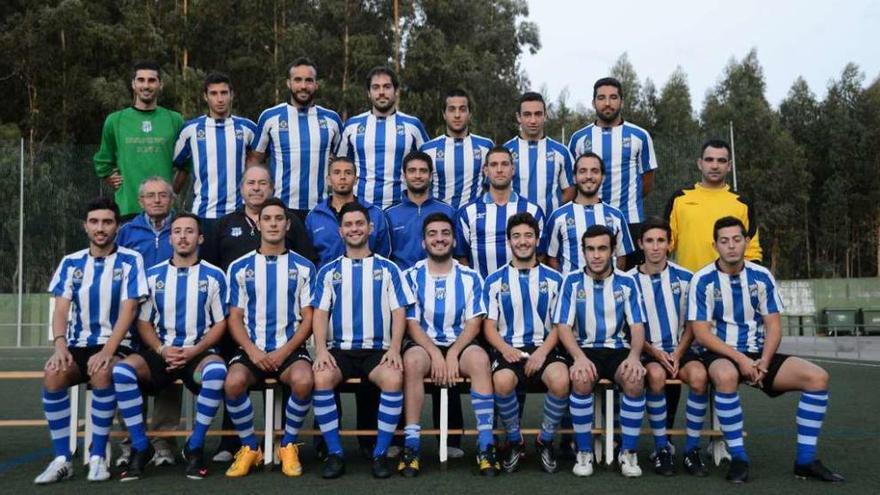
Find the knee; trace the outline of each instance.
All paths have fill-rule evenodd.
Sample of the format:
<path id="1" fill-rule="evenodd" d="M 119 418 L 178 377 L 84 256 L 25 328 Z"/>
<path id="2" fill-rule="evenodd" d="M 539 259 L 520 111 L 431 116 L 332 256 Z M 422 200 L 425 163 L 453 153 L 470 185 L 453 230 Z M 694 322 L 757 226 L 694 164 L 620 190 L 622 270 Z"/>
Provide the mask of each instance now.
<path id="1" fill-rule="evenodd" d="M 504 372 L 494 373 L 492 379 L 495 392 L 500 395 L 508 395 L 513 392 L 513 391 L 516 386 L 516 379 L 513 373 Z"/>
<path id="2" fill-rule="evenodd" d="M 314 388 L 314 381 L 312 373 L 308 372 L 293 373 L 292 381 L 293 385 L 291 389 L 294 395 L 301 400 L 309 396 Z"/>
<path id="3" fill-rule="evenodd" d="M 224 393 L 227 398 L 234 398 L 239 397 L 246 392 L 246 381 L 241 374 L 233 372 L 233 373 L 228 374 L 224 385 Z"/>
<path id="4" fill-rule="evenodd" d="M 315 373 L 313 378 L 314 382 L 314 388 L 316 389 L 325 390 L 334 388 L 335 384 L 333 381 L 333 377 L 331 372 L 325 371 L 319 371 Z"/>
<path id="5" fill-rule="evenodd" d="M 396 370 L 385 373 L 378 387 L 384 392 L 398 392 L 402 390 L 403 382 L 403 373 Z"/>
<path id="6" fill-rule="evenodd" d="M 67 382 L 64 375 L 53 370 L 47 370 L 44 375 L 44 388 L 49 392 L 57 392 L 67 387 Z"/>
<path id="7" fill-rule="evenodd" d="M 651 392 L 659 393 L 664 389 L 667 375 L 665 370 L 663 368 L 656 366 L 649 366 L 646 370 L 648 384 Z"/>
<path id="8" fill-rule="evenodd" d="M 113 370 L 107 367 L 91 374 L 89 380 L 93 387 L 98 388 L 104 388 L 113 386 L 115 377 Z M 137 383 L 137 377 L 135 376 L 131 383 Z"/>
<path id="9" fill-rule="evenodd" d="M 424 358 L 417 352 L 406 352 L 403 357 L 403 361 L 405 373 L 414 375 L 424 370 L 425 366 Z"/>
<path id="10" fill-rule="evenodd" d="M 829 373 L 825 370 L 817 367 L 815 372 L 811 373 L 809 382 L 811 390 L 821 391 L 822 390 L 827 390 L 829 385 L 830 377 Z"/>
<path id="11" fill-rule="evenodd" d="M 572 392 L 581 395 L 585 395 L 592 394 L 594 386 L 594 383 L 589 381 L 578 381 L 576 380 L 571 382 L 571 388 Z"/>
<path id="12" fill-rule="evenodd" d="M 631 397 L 639 396 L 643 393 L 645 389 L 643 381 L 624 381 L 622 388 L 625 394 Z"/>
<path id="13" fill-rule="evenodd" d="M 708 381 L 708 376 L 706 372 L 701 368 L 694 372 L 689 375 L 689 381 L 688 385 L 693 392 L 699 395 L 706 393 Z"/>
<path id="14" fill-rule="evenodd" d="M 712 381 L 718 391 L 728 393 L 733 392 L 737 389 L 739 381 L 739 375 L 735 370 L 731 369 L 729 370 L 725 369 L 717 372 L 712 373 Z"/>
<path id="15" fill-rule="evenodd" d="M 469 358 L 474 368 L 480 370 L 488 370 L 490 366 L 488 355 L 482 349 L 476 348 L 477 350 L 470 352 Z"/>

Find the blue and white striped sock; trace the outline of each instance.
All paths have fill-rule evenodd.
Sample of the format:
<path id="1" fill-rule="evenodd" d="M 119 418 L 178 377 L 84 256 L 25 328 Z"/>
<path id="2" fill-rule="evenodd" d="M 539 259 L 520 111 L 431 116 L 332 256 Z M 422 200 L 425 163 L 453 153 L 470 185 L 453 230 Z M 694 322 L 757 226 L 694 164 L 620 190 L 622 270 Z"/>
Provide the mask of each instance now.
<path id="1" fill-rule="evenodd" d="M 638 439 L 645 411 L 645 394 L 635 397 L 631 397 L 623 393 L 620 409 L 620 421 L 622 436 L 622 450 L 635 451 L 637 448 Z"/>
<path id="2" fill-rule="evenodd" d="M 716 391 L 714 395 L 716 411 L 724 438 L 727 444 L 728 450 L 732 458 L 744 461 L 749 461 L 744 447 L 742 432 L 743 428 L 743 415 L 739 399 L 738 393 L 724 393 Z"/>
<path id="3" fill-rule="evenodd" d="M 685 452 L 688 452 L 700 446 L 700 434 L 703 427 L 708 407 L 708 393 L 700 394 L 689 391 L 686 407 L 686 439 Z"/>
<path id="4" fill-rule="evenodd" d="M 592 427 L 594 411 L 592 394 L 587 394 L 583 395 L 575 393 L 571 393 L 569 399 L 569 406 L 576 445 L 579 452 L 592 452 L 593 448 Z"/>
<path id="5" fill-rule="evenodd" d="M 378 418 L 378 431 L 373 456 L 377 457 L 385 454 L 392 440 L 403 409 L 403 396 L 402 392 L 382 392 L 380 395 Z"/>
<path id="6" fill-rule="evenodd" d="M 404 447 L 412 449 L 414 452 L 418 453 L 420 449 L 420 436 L 421 426 L 418 424 L 407 424 L 404 430 L 405 434 Z"/>
<path id="7" fill-rule="evenodd" d="M 202 384 L 196 402 L 196 419 L 192 435 L 188 441 L 188 449 L 193 450 L 203 448 L 206 434 L 211 425 L 223 398 L 223 390 L 227 369 L 224 363 L 217 361 L 211 361 L 204 366 L 201 376 Z"/>
<path id="8" fill-rule="evenodd" d="M 306 414 L 307 415 L 312 403 L 311 395 L 301 400 L 295 396 L 292 392 L 286 405 L 285 424 L 285 431 L 281 441 L 281 446 L 284 447 L 297 441 L 298 434 L 303 425 Z"/>
<path id="9" fill-rule="evenodd" d="M 92 419 L 93 427 L 92 442 L 90 450 L 90 455 L 106 456 L 107 444 L 109 435 L 116 409 L 116 397 L 113 386 L 109 386 L 105 388 L 93 388 L 92 393 Z"/>
<path id="10" fill-rule="evenodd" d="M 818 438 L 827 409 L 829 397 L 828 390 L 824 391 L 806 391 L 802 393 L 798 406 L 796 419 L 798 432 L 797 441 L 797 464 L 801 465 L 808 464 L 816 458 L 816 454 Z"/>
<path id="11" fill-rule="evenodd" d="M 328 454 L 342 455 L 343 453 L 339 431 L 339 421 L 338 412 L 333 390 L 318 390 L 316 389 L 313 394 L 315 416 L 327 447 Z"/>
<path id="12" fill-rule="evenodd" d="M 42 402 L 45 416 L 48 422 L 49 430 L 55 457 L 64 456 L 70 461 L 71 455 L 69 447 L 70 425 L 70 419 L 71 411 L 69 394 L 67 389 L 63 389 L 56 392 L 50 392 L 43 388 Z"/>
<path id="13" fill-rule="evenodd" d="M 564 413 L 568 406 L 569 401 L 567 396 L 561 397 L 555 397 L 549 393 L 546 393 L 544 401 L 543 418 L 540 435 L 540 440 L 544 443 L 551 442 L 555 433 L 558 428 Z"/>
<path id="14" fill-rule="evenodd" d="M 492 394 L 481 394 L 471 390 L 472 407 L 475 415 L 478 434 L 478 448 L 480 452 L 484 452 L 488 447 L 494 443 L 492 431 L 492 425 L 494 414 L 494 399 Z"/>
<path id="15" fill-rule="evenodd" d="M 254 414 L 249 395 L 247 392 L 238 397 L 226 397 L 226 408 L 240 439 L 242 444 L 247 446 L 253 450 L 257 449 L 258 445 L 253 426 Z"/>
<path id="16" fill-rule="evenodd" d="M 112 374 L 115 392 L 121 414 L 131 440 L 133 449 L 137 451 L 143 451 L 147 448 L 149 441 L 146 435 L 143 419 L 143 397 L 139 388 L 135 369 L 126 363 L 119 363 L 114 366 Z"/>
<path id="17" fill-rule="evenodd" d="M 655 450 L 660 451 L 668 446 L 668 442 L 666 426 L 667 416 L 667 407 L 665 393 L 655 394 L 648 393 L 646 396 L 647 410 L 649 421 L 655 441 Z"/>
<path id="18" fill-rule="evenodd" d="M 506 430 L 508 440 L 512 442 L 519 442 L 521 438 L 519 414 L 519 405 L 515 392 L 505 396 L 496 393 L 494 396 L 499 415 Z"/>

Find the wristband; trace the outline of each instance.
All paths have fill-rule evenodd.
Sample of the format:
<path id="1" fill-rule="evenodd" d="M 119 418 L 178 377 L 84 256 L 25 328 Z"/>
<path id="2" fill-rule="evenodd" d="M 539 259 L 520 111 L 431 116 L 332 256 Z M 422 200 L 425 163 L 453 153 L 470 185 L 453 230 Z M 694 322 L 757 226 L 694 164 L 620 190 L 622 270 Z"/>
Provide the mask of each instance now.
<path id="1" fill-rule="evenodd" d="M 59 336 L 54 336 L 53 339 L 53 344 L 54 344 L 59 340 L 57 339 L 62 339 L 62 338 L 66 340 L 66 335 L 61 335 Z"/>

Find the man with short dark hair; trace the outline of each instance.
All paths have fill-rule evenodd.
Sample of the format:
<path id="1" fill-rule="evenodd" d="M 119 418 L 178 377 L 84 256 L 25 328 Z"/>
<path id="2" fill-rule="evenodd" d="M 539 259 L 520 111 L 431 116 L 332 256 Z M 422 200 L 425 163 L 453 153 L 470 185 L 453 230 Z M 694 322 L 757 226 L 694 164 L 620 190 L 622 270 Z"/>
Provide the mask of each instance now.
<path id="1" fill-rule="evenodd" d="M 213 71 L 205 77 L 203 85 L 203 96 L 208 108 L 208 113 L 187 122 L 178 136 L 174 156 L 174 165 L 185 174 L 189 167 L 193 172 L 193 200 L 191 210 L 200 217 L 205 238 L 209 237 L 215 223 L 222 217 L 240 208 L 243 205 L 238 186 L 244 171 L 247 152 L 252 148 L 257 126 L 251 120 L 231 114 L 235 94 L 229 75 Z"/>
<path id="2" fill-rule="evenodd" d="M 394 473 L 386 454 L 399 420 L 403 406 L 403 366 L 400 352 L 406 324 L 406 307 L 414 303 L 414 297 L 396 265 L 386 258 L 371 252 L 369 245 L 370 232 L 373 227 L 368 209 L 354 200 L 341 207 L 339 217 L 339 235 L 345 243 L 345 253 L 323 266 L 318 273 L 315 285 L 313 326 L 316 354 L 314 368 L 315 384 L 314 399 L 315 415 L 327 446 L 328 455 L 322 474 L 323 478 L 337 478 L 346 472 L 339 432 L 339 418 L 333 390 L 342 382 L 355 377 L 374 383 L 381 391 L 378 413 L 376 445 L 373 451 L 372 474 L 378 478 L 388 478 Z"/>
<path id="3" fill-rule="evenodd" d="M 443 115 L 446 131 L 444 135 L 435 138 L 422 145 L 421 150 L 428 154 L 434 160 L 433 183 L 433 193 L 436 198 L 448 204 L 455 210 L 468 203 L 482 194 L 483 179 L 482 168 L 487 152 L 495 145 L 490 139 L 471 133 L 470 128 L 472 109 L 470 97 L 466 91 L 457 88 L 448 91 L 444 98 Z"/>
<path id="4" fill-rule="evenodd" d="M 503 145 L 511 151 L 516 175 L 512 189 L 518 194 L 537 204 L 547 215 L 560 205 L 573 200 L 575 192 L 573 187 L 573 156 L 562 143 L 546 136 L 545 132 L 546 112 L 546 105 L 542 96 L 534 92 L 526 92 L 521 96 L 516 114 L 521 133 Z"/>
<path id="5" fill-rule="evenodd" d="M 727 447 L 732 458 L 726 480 L 737 484 L 747 482 L 749 475 L 749 464 L 743 442 L 743 414 L 737 391 L 740 381 L 764 391 L 771 398 L 788 392 L 801 392 L 796 415 L 797 443 L 794 473 L 797 478 L 813 478 L 830 482 L 842 482 L 844 478 L 823 465 L 816 455 L 818 438 L 828 406 L 828 372 L 809 361 L 777 352 L 781 339 L 781 313 L 783 306 L 774 277 L 767 269 L 744 259 L 750 241 L 749 232 L 742 220 L 729 216 L 717 220 L 713 226 L 713 243 L 719 259 L 698 271 L 690 283 L 687 320 L 692 324 L 695 338 L 707 351 L 701 355 L 714 388 L 715 407 Z"/>
<path id="6" fill-rule="evenodd" d="M 115 197 L 124 221 L 141 211 L 138 204 L 138 188 L 145 178 L 159 175 L 171 183 L 173 170 L 172 161 L 175 141 L 183 124 L 183 117 L 178 113 L 157 105 L 162 86 L 160 66 L 154 62 L 143 61 L 135 64 L 132 73 L 131 88 L 134 95 L 133 106 L 111 113 L 104 121 L 100 148 L 94 157 L 94 165 L 97 175 L 116 192 Z M 179 179 L 174 179 L 175 192 L 179 192 L 183 182 Z"/>
<path id="7" fill-rule="evenodd" d="M 719 139 L 709 139 L 702 146 L 697 165 L 701 173 L 701 181 L 690 187 L 680 189 L 674 193 L 667 204 L 665 217 L 671 226 L 672 236 L 670 243 L 673 258 L 682 266 L 692 271 L 696 271 L 717 258 L 717 253 L 713 246 L 712 237 L 712 229 L 715 221 L 725 216 L 732 216 L 738 218 L 746 225 L 750 240 L 745 255 L 746 259 L 760 263 L 762 258 L 762 251 L 759 240 L 757 220 L 754 205 L 739 192 L 731 191 L 726 179 L 731 170 L 732 163 L 729 143 Z"/>
<path id="8" fill-rule="evenodd" d="M 259 118 L 254 160 L 261 161 L 269 155 L 269 167 L 273 171 L 276 188 L 275 193 L 304 223 L 308 211 L 314 208 L 325 195 L 326 168 L 340 141 L 342 121 L 337 112 L 315 104 L 315 97 L 319 89 L 317 65 L 308 58 L 301 57 L 294 60 L 287 68 L 287 87 L 290 93 L 289 100 L 263 111 Z"/>
<path id="9" fill-rule="evenodd" d="M 644 219 L 643 198 L 652 190 L 654 173 L 658 166 L 652 139 L 647 131 L 629 121 L 625 121 L 621 115 L 624 97 L 621 84 L 615 77 L 600 78 L 594 85 L 592 104 L 598 120 L 572 134 L 568 148 L 575 157 L 591 151 L 600 156 L 605 164 L 607 177 L 603 184 L 599 195 L 602 201 L 618 209 L 624 214 L 633 238 L 638 235 L 639 225 Z M 640 261 L 640 253 L 626 261 L 628 267 L 635 266 Z"/>
<path id="10" fill-rule="evenodd" d="M 356 196 L 381 208 L 387 208 L 401 201 L 403 192 L 402 169 L 402 159 L 409 152 L 418 149 L 429 138 L 419 118 L 398 111 L 397 106 L 400 84 L 397 74 L 389 67 L 375 67 L 368 74 L 366 80 L 367 93 L 371 103 L 371 110 L 347 119 L 336 155 L 346 156 L 354 162 L 358 170 Z"/>
<path id="11" fill-rule="evenodd" d="M 612 256 L 615 240 L 614 234 L 607 226 L 593 225 L 582 235 L 581 246 L 586 256 L 586 264 L 582 270 L 570 272 L 565 276 L 553 317 L 559 339 L 573 360 L 570 369 L 571 382 L 570 409 L 577 447 L 576 462 L 572 472 L 578 476 L 590 476 L 593 472 L 592 434 L 593 410 L 593 390 L 599 379 L 607 379 L 616 383 L 622 390 L 620 411 L 621 447 L 617 460 L 624 477 L 641 477 L 636 448 L 645 410 L 644 379 L 645 371 L 640 359 L 644 342 L 644 308 L 637 282 L 624 273 L 613 269 Z"/>
<path id="12" fill-rule="evenodd" d="M 52 318 L 53 352 L 45 366 L 42 400 L 55 456 L 46 469 L 33 480 L 37 484 L 47 484 L 68 479 L 73 475 L 70 446 L 70 424 L 71 406 L 68 388 L 86 382 L 92 385 L 91 421 L 93 426 L 87 480 L 102 481 L 111 478 L 105 462 L 107 443 L 116 405 L 111 372 L 114 364 L 130 352 L 129 330 L 136 317 L 138 305 L 148 294 L 142 259 L 137 252 L 116 245 L 115 239 L 120 217 L 117 205 L 109 198 L 100 197 L 88 202 L 82 226 L 89 239 L 89 247 L 66 256 L 61 261 L 50 283 L 49 291 L 56 300 Z"/>

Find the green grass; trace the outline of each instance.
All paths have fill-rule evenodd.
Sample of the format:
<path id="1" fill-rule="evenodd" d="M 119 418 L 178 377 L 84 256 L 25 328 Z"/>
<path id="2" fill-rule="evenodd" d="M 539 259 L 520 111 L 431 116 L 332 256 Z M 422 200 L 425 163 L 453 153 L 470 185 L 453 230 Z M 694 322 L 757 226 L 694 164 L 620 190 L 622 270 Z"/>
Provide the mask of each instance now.
<path id="1" fill-rule="evenodd" d="M 732 492 L 737 489 L 723 480 L 727 467 L 713 468 L 707 479 L 694 479 L 682 474 L 671 479 L 653 475 L 646 459 L 652 444 L 651 438 L 643 438 L 640 444 L 640 459 L 645 475 L 639 479 L 624 479 L 617 473 L 600 469 L 589 479 L 575 478 L 569 471 L 570 463 L 557 475 L 547 475 L 538 469 L 529 439 L 529 456 L 520 472 L 495 479 L 480 479 L 473 471 L 473 439 L 465 440 L 467 458 L 451 462 L 448 471 L 442 474 L 436 461 L 436 441 L 424 440 L 423 474 L 415 480 L 375 480 L 370 477 L 368 462 L 357 457 L 355 439 L 345 439 L 349 473 L 340 480 L 326 481 L 319 478 L 320 463 L 315 461 L 309 440 L 303 451 L 305 475 L 297 479 L 287 479 L 278 472 L 254 472 L 247 479 L 231 480 L 223 478 L 221 466 L 212 465 L 210 477 L 201 481 L 191 481 L 184 478 L 181 466 L 149 469 L 147 479 L 122 485 L 116 479 L 99 485 L 85 482 L 85 469 L 77 464 L 74 480 L 47 487 L 34 487 L 32 480 L 51 458 L 50 442 L 45 428 L 0 429 L 0 493 L 68 493 L 72 490 L 86 490 L 95 494 L 125 491 L 129 493 L 274 493 L 290 490 L 301 490 L 305 493 L 346 493 L 352 495 L 404 493 L 545 493 L 549 491 L 564 493 L 579 490 L 625 491 L 629 494 Z M 880 395 L 875 387 L 880 379 L 880 366 L 820 362 L 832 375 L 831 404 L 820 441 L 820 458 L 847 477 L 847 483 L 835 486 L 794 479 L 791 473 L 796 437 L 794 418 L 798 395 L 790 394 L 771 400 L 762 393 L 743 387 L 742 396 L 748 437 L 746 443 L 752 466 L 752 480 L 747 486 L 765 493 L 806 495 L 812 493 L 880 493 L 880 471 L 873 469 L 874 458 L 880 451 L 880 422 L 875 418 L 880 407 Z M 29 419 L 41 417 L 39 380 L 0 382 L 0 419 Z M 39 370 L 48 354 L 47 350 L 0 350 L 0 370 Z M 532 428 L 540 422 L 541 399 L 533 395 L 528 402 L 524 423 Z M 353 414 L 347 414 L 343 425 L 350 426 Z M 208 450 L 212 450 L 217 440 L 209 437 Z M 258 419 L 260 400 L 254 400 Z"/>

